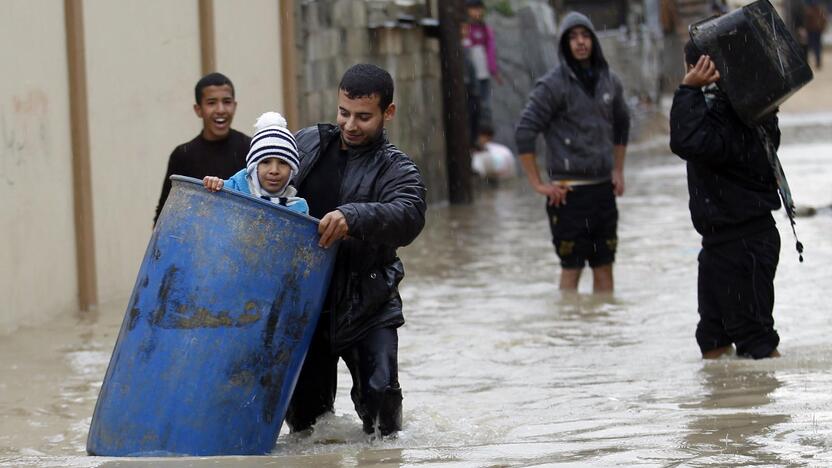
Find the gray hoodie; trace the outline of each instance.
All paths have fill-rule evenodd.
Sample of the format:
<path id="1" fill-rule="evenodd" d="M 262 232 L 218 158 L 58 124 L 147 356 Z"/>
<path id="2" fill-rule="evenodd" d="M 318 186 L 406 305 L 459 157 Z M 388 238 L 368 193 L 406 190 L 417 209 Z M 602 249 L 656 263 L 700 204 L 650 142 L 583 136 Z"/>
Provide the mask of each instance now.
<path id="1" fill-rule="evenodd" d="M 581 13 L 571 12 L 562 21 L 558 39 L 560 63 L 536 82 L 514 131 L 519 154 L 534 153 L 537 135 L 543 133 L 547 148 L 547 167 L 550 180 L 572 179 L 577 180 L 610 179 L 613 168 L 613 146 L 627 143 L 629 127 L 629 117 L 623 95 L 622 85 L 618 77 L 610 71 L 591 21 Z M 591 63 L 597 78 L 594 96 L 586 91 L 568 62 L 576 63 L 573 59 L 566 36 L 569 30 L 577 26 L 583 26 L 591 32 L 593 44 Z"/>

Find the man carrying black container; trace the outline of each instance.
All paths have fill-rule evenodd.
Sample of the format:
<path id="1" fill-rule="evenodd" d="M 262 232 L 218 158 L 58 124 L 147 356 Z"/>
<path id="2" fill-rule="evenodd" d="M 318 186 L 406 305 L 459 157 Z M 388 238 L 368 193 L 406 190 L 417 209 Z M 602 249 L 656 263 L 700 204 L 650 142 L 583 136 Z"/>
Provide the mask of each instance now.
<path id="1" fill-rule="evenodd" d="M 779 258 L 780 238 L 771 212 L 781 207 L 778 186 L 769 155 L 779 144 L 780 134 L 775 113 L 764 119 L 760 127 L 752 127 L 743 123 L 723 92 L 713 85 L 721 77 L 713 62 L 690 41 L 684 48 L 688 72 L 675 93 L 670 116 L 670 146 L 673 152 L 686 161 L 690 201 L 689 206 L 694 227 L 702 236 L 702 248 L 699 255 L 698 298 L 699 319 L 695 336 L 704 359 L 713 359 L 730 352 L 734 343 L 738 355 L 757 359 L 778 356 L 779 335 L 775 329 L 773 316 L 774 292 L 773 282 Z"/>
<path id="2" fill-rule="evenodd" d="M 320 246 L 327 248 L 340 241 L 332 279 L 320 319 L 287 411 L 286 421 L 293 433 L 309 429 L 321 415 L 332 412 L 336 393 L 337 362 L 342 357 L 349 368 L 353 383 L 351 396 L 367 434 L 389 435 L 400 430 L 402 425 L 402 394 L 398 379 L 398 327 L 404 323 L 398 285 L 404 274 L 402 263 L 396 254 L 396 249 L 413 241 L 425 224 L 426 190 L 418 168 L 410 158 L 387 141 L 384 124 L 393 119 L 397 107 L 392 103 L 394 84 L 390 74 L 375 65 L 357 64 L 346 70 L 339 85 L 337 125 L 323 123 L 299 131 L 296 138 L 301 159 L 297 180 L 299 195 L 307 199 L 311 215 L 320 218 Z"/>
<path id="3" fill-rule="evenodd" d="M 560 290 L 577 290 L 581 273 L 586 263 L 593 269 L 593 292 L 608 293 L 613 290 L 613 266 L 617 245 L 617 226 L 618 214 L 615 197 L 624 194 L 623 168 L 629 129 L 629 117 L 620 80 L 609 68 L 591 22 L 586 16 L 573 11 L 562 20 L 559 44 L 560 64 L 538 80 L 517 125 L 515 136 L 522 165 L 534 190 L 547 197 L 547 211 L 554 247 L 561 261 Z M 547 168 L 550 182 L 542 182 L 535 159 L 536 137 L 543 133 L 547 148 Z"/>

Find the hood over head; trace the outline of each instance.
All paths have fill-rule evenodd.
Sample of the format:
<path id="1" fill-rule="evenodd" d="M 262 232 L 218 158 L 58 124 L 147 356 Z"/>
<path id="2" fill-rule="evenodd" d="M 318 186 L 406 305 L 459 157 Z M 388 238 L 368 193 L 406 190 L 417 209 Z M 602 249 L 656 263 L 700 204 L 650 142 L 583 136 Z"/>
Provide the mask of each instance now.
<path id="1" fill-rule="evenodd" d="M 568 31 L 577 26 L 582 26 L 586 28 L 590 31 L 592 38 L 592 54 L 590 58 L 593 68 L 598 69 L 607 69 L 608 65 L 604 55 L 594 27 L 590 19 L 583 14 L 574 11 L 567 14 L 561 22 L 559 30 L 558 41 L 558 54 L 562 63 L 566 63 L 573 69 L 577 64 L 572 55 L 568 41 Z"/>

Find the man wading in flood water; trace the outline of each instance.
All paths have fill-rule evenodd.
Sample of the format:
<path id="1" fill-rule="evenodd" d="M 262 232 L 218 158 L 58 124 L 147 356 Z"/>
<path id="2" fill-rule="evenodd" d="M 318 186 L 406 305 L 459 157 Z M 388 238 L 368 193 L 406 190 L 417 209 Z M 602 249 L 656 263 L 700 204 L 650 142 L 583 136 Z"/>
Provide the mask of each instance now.
<path id="1" fill-rule="evenodd" d="M 413 241 L 425 225 L 426 190 L 418 168 L 408 156 L 388 142 L 383 126 L 395 116 L 396 107 L 393 102 L 394 84 L 389 73 L 375 65 L 359 64 L 348 69 L 343 76 L 338 91 L 337 125 L 321 124 L 298 131 L 296 139 L 301 158 L 297 179 L 299 195 L 308 199 L 311 215 L 321 219 L 319 229 L 321 246 L 326 248 L 341 240 L 326 301 L 287 412 L 286 420 L 293 433 L 312 428 L 320 416 L 332 412 L 337 388 L 337 365 L 340 357 L 347 364 L 353 381 L 351 396 L 366 433 L 386 436 L 402 429 L 402 392 L 398 380 L 398 329 L 404 321 L 398 286 L 404 275 L 403 265 L 395 250 Z"/>
<path id="2" fill-rule="evenodd" d="M 778 356 L 779 335 L 773 326 L 774 280 L 780 252 L 780 237 L 771 212 L 781 207 L 777 180 L 768 157 L 766 145 L 770 143 L 773 151 L 779 146 L 780 134 L 776 112 L 764 118 L 758 127 L 750 127 L 742 122 L 723 91 L 712 85 L 720 79 L 720 73 L 710 58 L 689 41 L 685 47 L 687 73 L 675 93 L 670 115 L 670 146 L 672 151 L 687 162 L 689 206 L 694 227 L 702 236 L 702 247 L 698 259 L 698 310 L 700 318 L 696 330 L 696 339 L 704 359 L 712 359 L 731 352 L 734 343 L 738 355 L 757 359 Z M 798 252 L 802 252 L 802 245 L 798 243 Z"/>
<path id="3" fill-rule="evenodd" d="M 547 213 L 556 252 L 561 261 L 560 290 L 577 290 L 581 273 L 586 263 L 593 269 L 593 292 L 611 292 L 613 288 L 613 265 L 617 246 L 617 225 L 618 215 L 615 197 L 624 194 L 623 168 L 630 123 L 620 80 L 608 67 L 592 24 L 586 16 L 573 12 L 565 17 L 560 28 L 559 48 L 560 64 L 538 80 L 517 125 L 515 136 L 522 165 L 534 190 L 547 197 Z M 544 133 L 547 150 L 547 170 L 550 182 L 542 182 L 535 158 L 535 142 L 539 133 Z"/>

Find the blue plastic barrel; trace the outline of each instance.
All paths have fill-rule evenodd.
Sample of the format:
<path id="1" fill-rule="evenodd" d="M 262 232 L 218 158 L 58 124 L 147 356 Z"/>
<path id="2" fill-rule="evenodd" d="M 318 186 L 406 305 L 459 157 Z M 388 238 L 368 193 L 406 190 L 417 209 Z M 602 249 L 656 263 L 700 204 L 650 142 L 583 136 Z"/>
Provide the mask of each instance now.
<path id="1" fill-rule="evenodd" d="M 198 180 L 173 175 L 173 187 L 151 237 L 99 395 L 87 442 L 88 454 L 109 456 L 214 455 L 244 455 L 267 454 L 274 448 L 295 383 L 318 320 L 334 263 L 335 248 L 323 249 L 318 246 L 317 220 L 262 200 L 231 191 L 207 192 Z"/>

